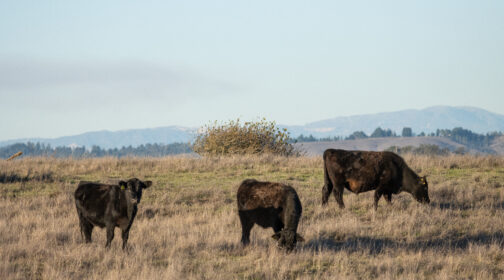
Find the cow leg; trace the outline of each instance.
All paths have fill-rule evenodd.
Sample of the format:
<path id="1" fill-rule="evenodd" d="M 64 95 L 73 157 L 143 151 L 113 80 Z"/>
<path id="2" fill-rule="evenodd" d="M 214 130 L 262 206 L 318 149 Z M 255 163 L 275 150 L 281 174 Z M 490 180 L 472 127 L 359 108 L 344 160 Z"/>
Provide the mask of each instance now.
<path id="1" fill-rule="evenodd" d="M 129 227 L 128 229 L 122 230 L 122 242 L 123 240 L 122 249 L 125 250 L 126 248 L 126 247 L 129 235 Z"/>
<path id="2" fill-rule="evenodd" d="M 122 249 L 125 250 L 127 245 L 127 243 L 129 236 L 129 232 L 132 224 L 131 222 L 127 224 L 122 224 L 120 227 L 122 235 L 122 241 L 123 241 L 122 245 Z"/>
<path id="3" fill-rule="evenodd" d="M 374 194 L 374 207 L 375 211 L 377 210 L 378 206 L 378 202 L 382 195 L 382 192 L 381 191 L 377 189 Z"/>
<path id="4" fill-rule="evenodd" d="M 277 219 L 277 220 L 274 225 L 273 228 L 274 232 L 277 233 L 281 231 L 284 227 L 284 225 L 280 219 Z"/>
<path id="5" fill-rule="evenodd" d="M 79 221 L 81 233 L 82 234 L 84 238 L 86 243 L 90 243 L 92 240 L 92 238 L 91 238 L 94 225 L 85 219 L 81 214 L 82 213 L 78 213 L 79 215 Z"/>
<path id="6" fill-rule="evenodd" d="M 386 201 L 387 201 L 388 204 L 391 204 L 392 193 L 387 193 L 386 195 L 385 193 L 385 197 L 384 195 Z"/>
<path id="7" fill-rule="evenodd" d="M 240 211 L 239 210 L 239 215 L 242 227 L 242 234 L 241 243 L 245 246 L 249 244 L 250 242 L 250 232 L 254 224 L 246 214 Z"/>
<path id="8" fill-rule="evenodd" d="M 114 225 L 111 223 L 107 224 L 106 225 L 106 229 L 107 237 L 106 248 L 109 248 L 114 237 L 114 233 L 115 225 Z"/>
<path id="9" fill-rule="evenodd" d="M 343 195 L 344 185 L 340 184 L 337 184 L 333 189 L 333 196 L 335 197 L 336 201 L 337 202 L 340 209 L 346 208 L 345 207 L 342 196 Z"/>
<path id="10" fill-rule="evenodd" d="M 330 195 L 333 189 L 333 185 L 331 184 L 326 184 L 323 186 L 322 193 L 322 205 L 326 205 L 328 201 Z"/>
<path id="11" fill-rule="evenodd" d="M 93 224 L 83 220 L 81 220 L 81 230 L 84 235 L 86 244 L 87 243 L 89 243 L 93 240 L 92 239 Z"/>

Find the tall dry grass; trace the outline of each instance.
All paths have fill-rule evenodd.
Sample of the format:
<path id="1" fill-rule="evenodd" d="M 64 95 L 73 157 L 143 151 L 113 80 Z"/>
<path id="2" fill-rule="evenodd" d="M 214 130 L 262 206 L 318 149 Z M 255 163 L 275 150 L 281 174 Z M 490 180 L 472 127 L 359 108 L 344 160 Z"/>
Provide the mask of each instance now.
<path id="1" fill-rule="evenodd" d="M 326 208 L 320 207 L 321 189 L 323 183 L 322 158 L 261 156 L 236 156 L 232 157 L 198 158 L 171 157 L 158 159 L 148 158 L 117 159 L 113 158 L 73 160 L 69 159 L 29 158 L 8 162 L 0 160 L 0 174 L 8 178 L 25 178 L 0 183 L 0 279 L 371 279 L 500 279 L 504 274 L 504 159 L 500 157 L 453 156 L 447 157 L 407 156 L 405 160 L 414 169 L 429 177 L 431 204 L 427 206 L 418 204 L 407 194 L 394 195 L 392 206 L 381 201 L 377 212 L 372 209 L 372 192 L 356 195 L 345 192 L 346 209 L 340 211 L 332 198 Z M 80 235 L 73 197 L 78 179 L 112 181 L 133 176 L 154 181 L 154 186 L 145 191 L 138 215 L 131 229 L 128 252 L 122 252 L 119 230 L 110 250 L 105 249 L 105 230 L 95 228 L 92 244 L 84 244 Z M 271 231 L 256 226 L 252 231 L 250 247 L 243 249 L 239 244 L 241 230 L 237 214 L 235 196 L 239 181 L 250 177 L 287 183 L 296 188 L 304 207 L 299 230 L 306 240 L 291 255 L 277 249 Z"/>

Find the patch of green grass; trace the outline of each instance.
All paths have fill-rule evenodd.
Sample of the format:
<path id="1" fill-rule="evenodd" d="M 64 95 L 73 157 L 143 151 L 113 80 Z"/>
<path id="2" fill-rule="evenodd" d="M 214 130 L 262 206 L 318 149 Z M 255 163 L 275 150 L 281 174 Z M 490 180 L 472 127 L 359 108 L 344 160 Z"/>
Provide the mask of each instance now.
<path id="1" fill-rule="evenodd" d="M 351 212 L 355 214 L 359 217 L 361 217 L 367 214 L 368 211 L 369 210 L 364 207 L 360 205 L 351 205 L 349 208 Z"/>
<path id="2" fill-rule="evenodd" d="M 462 169 L 456 168 L 458 169 L 446 169 L 441 171 L 440 174 L 446 178 L 451 178 L 449 179 L 458 178 L 466 178 L 470 176 L 475 173 L 476 169 Z"/>

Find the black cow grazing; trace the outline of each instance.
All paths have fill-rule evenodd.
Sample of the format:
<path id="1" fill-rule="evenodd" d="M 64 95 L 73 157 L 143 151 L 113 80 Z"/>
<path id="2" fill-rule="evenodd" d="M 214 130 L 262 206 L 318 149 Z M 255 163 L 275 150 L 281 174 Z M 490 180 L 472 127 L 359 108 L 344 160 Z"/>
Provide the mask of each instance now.
<path id="1" fill-rule="evenodd" d="M 426 177 L 420 177 L 408 167 L 404 160 L 399 156 L 391 152 L 351 151 L 332 149 L 328 149 L 323 153 L 324 165 L 324 178 L 325 182 L 322 193 L 322 205 L 326 204 L 331 192 L 332 192 L 340 208 L 344 208 L 342 196 L 344 187 L 357 194 L 363 192 L 375 190 L 374 201 L 374 208 L 377 209 L 379 200 L 382 195 L 385 195 L 385 199 L 390 203 L 392 194 L 397 194 L 403 191 L 410 193 L 418 201 L 422 203 L 429 203 L 428 188 Z"/>
<path id="2" fill-rule="evenodd" d="M 152 185 L 152 181 L 147 181 L 143 182 L 136 178 L 132 178 L 127 181 L 120 181 L 117 185 L 113 185 L 90 182 L 81 181 L 78 186 L 75 192 L 75 201 L 80 223 L 80 228 L 87 244 L 91 241 L 92 230 L 94 226 L 98 226 L 102 228 L 106 227 L 107 233 L 107 238 L 106 247 L 109 247 L 114 236 L 114 231 L 115 227 L 119 227 L 122 231 L 122 238 L 123 242 L 122 247 L 125 250 L 131 226 L 137 212 L 137 206 L 140 201 L 142 195 L 142 191 Z"/>
<path id="3" fill-rule="evenodd" d="M 237 194 L 238 210 L 242 228 L 242 236 L 241 241 L 243 245 L 248 245 L 250 241 L 249 238 L 252 227 L 255 223 L 264 228 L 272 227 L 275 233 L 272 237 L 278 241 L 278 246 L 286 248 L 288 252 L 295 248 L 296 243 L 305 240 L 296 232 L 302 211 L 301 203 L 295 190 L 290 186 L 278 183 L 266 182 L 262 182 L 252 179 L 248 179 L 243 181 L 239 187 Z"/>

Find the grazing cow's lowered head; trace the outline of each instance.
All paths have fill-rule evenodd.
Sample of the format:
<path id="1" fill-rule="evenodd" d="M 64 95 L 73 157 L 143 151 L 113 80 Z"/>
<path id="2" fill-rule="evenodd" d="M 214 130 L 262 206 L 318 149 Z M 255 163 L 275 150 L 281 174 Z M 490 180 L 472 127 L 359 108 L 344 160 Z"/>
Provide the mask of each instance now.
<path id="1" fill-rule="evenodd" d="M 275 233 L 272 237 L 277 240 L 279 246 L 289 251 L 295 248 L 297 242 L 305 241 L 297 232 L 297 228 L 302 211 L 301 203 L 295 190 L 290 186 L 278 183 L 262 182 L 252 179 L 247 179 L 242 182 L 237 193 L 238 210 L 242 228 L 242 237 L 241 241 L 243 245 L 249 244 L 250 231 L 255 223 L 264 228 L 272 227 Z"/>
<path id="2" fill-rule="evenodd" d="M 127 181 L 120 181 L 117 185 L 105 184 L 84 181 L 80 182 L 75 192 L 75 201 L 80 223 L 81 232 L 84 236 L 86 242 L 91 242 L 91 238 L 93 227 L 96 226 L 107 229 L 107 240 L 106 247 L 109 247 L 114 236 L 114 230 L 116 226 L 122 229 L 123 249 L 125 249 L 129 235 L 129 231 L 131 227 L 137 212 L 137 206 L 141 199 L 142 191 L 152 185 L 152 181 L 142 181 L 136 178 L 132 178 Z"/>
<path id="3" fill-rule="evenodd" d="M 428 193 L 428 183 L 425 175 L 422 177 L 414 178 L 410 179 L 414 182 L 411 182 L 409 186 L 404 187 L 404 190 L 411 193 L 416 200 L 421 203 L 426 203 L 426 204 L 430 203 L 430 201 Z"/>
<path id="4" fill-rule="evenodd" d="M 298 241 L 299 242 L 303 242 L 305 241 L 303 237 L 297 233 L 291 230 L 283 230 L 281 231 L 276 233 L 271 237 L 274 239 L 278 241 L 278 245 L 279 247 L 284 248 L 288 251 L 290 251 L 294 249 Z"/>

